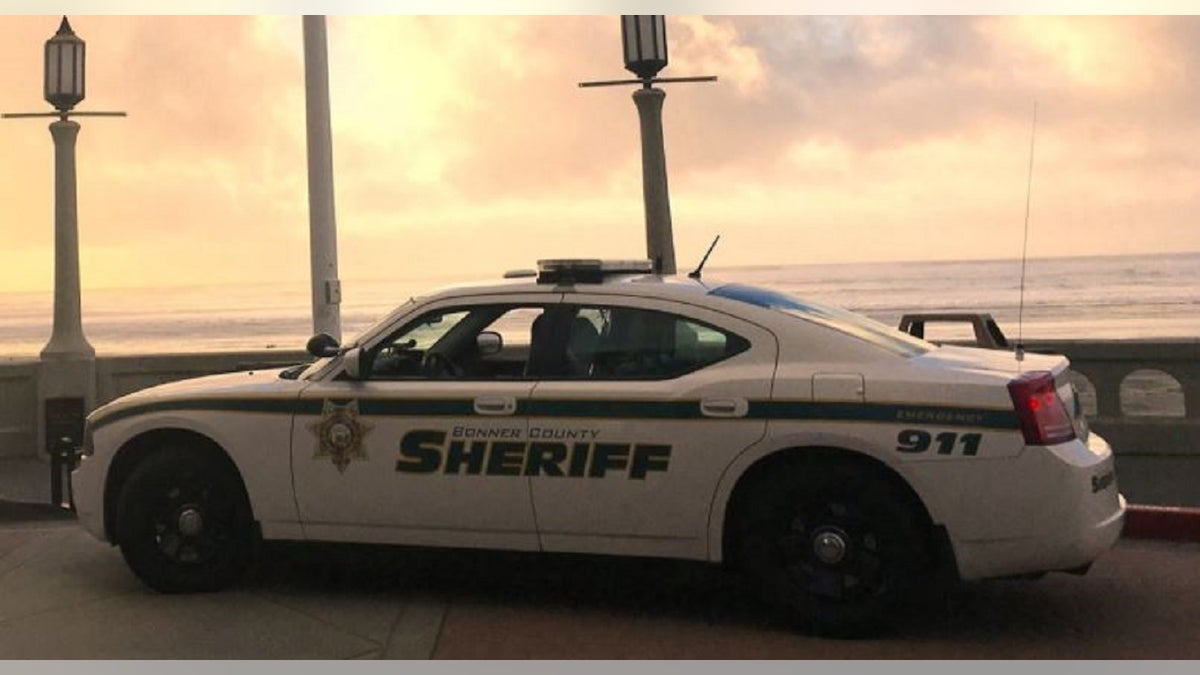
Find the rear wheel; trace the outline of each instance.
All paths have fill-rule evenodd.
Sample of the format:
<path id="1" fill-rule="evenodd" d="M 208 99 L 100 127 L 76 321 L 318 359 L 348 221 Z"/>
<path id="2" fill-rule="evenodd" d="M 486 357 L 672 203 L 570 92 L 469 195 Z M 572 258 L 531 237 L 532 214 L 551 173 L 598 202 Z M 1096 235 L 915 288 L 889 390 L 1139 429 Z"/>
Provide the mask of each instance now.
<path id="1" fill-rule="evenodd" d="M 738 525 L 736 553 L 743 568 L 758 584 L 766 600 L 810 632 L 849 637 L 873 633 L 882 628 L 891 609 L 913 589 L 930 562 L 929 534 L 912 499 L 867 464 L 838 460 L 796 462 L 775 469 L 750 486 Z"/>
<path id="2" fill-rule="evenodd" d="M 191 448 L 171 447 L 150 455 L 135 468 L 122 488 L 117 505 L 116 540 L 127 562 L 138 577 L 150 587 L 162 592 L 189 592 L 218 590 L 233 583 L 242 573 L 251 559 L 255 539 L 248 501 L 243 487 L 231 467 Z"/>

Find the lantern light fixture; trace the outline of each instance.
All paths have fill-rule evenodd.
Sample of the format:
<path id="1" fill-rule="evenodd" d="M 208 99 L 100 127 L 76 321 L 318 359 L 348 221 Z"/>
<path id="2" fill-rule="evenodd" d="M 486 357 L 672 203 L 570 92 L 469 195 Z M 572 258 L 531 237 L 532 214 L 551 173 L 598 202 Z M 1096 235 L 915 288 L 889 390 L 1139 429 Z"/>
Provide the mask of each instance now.
<path id="1" fill-rule="evenodd" d="M 44 98 L 61 113 L 65 114 L 85 98 L 85 61 L 86 47 L 85 42 L 74 33 L 65 15 L 56 34 L 45 42 Z"/>
<path id="2" fill-rule="evenodd" d="M 654 78 L 668 63 L 668 58 L 664 15 L 622 15 L 621 22 L 625 67 L 644 81 Z"/>

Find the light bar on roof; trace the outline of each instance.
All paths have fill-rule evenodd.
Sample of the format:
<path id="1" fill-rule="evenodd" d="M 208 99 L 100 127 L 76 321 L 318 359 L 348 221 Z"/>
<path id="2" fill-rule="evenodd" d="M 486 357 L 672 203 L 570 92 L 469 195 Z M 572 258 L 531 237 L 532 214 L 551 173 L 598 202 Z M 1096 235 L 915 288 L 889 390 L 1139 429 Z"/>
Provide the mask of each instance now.
<path id="1" fill-rule="evenodd" d="M 538 261 L 538 283 L 599 283 L 606 276 L 625 274 L 653 274 L 653 266 L 650 260 L 611 260 L 589 259 L 543 259 Z"/>

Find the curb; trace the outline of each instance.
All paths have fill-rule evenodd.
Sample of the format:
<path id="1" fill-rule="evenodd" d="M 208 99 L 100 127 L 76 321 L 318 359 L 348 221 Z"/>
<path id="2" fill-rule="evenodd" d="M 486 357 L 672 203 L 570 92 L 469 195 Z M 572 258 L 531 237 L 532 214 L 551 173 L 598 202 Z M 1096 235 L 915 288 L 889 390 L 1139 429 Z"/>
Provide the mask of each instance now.
<path id="1" fill-rule="evenodd" d="M 77 517 L 74 512 L 48 503 L 35 503 L 0 499 L 0 524 L 10 523 L 50 521 L 64 521 L 73 520 Z"/>
<path id="2" fill-rule="evenodd" d="M 1126 511 L 1122 536 L 1127 538 L 1146 539 L 1159 539 L 1177 541 L 1200 542 L 1200 508 L 1140 505 L 1128 505 Z"/>

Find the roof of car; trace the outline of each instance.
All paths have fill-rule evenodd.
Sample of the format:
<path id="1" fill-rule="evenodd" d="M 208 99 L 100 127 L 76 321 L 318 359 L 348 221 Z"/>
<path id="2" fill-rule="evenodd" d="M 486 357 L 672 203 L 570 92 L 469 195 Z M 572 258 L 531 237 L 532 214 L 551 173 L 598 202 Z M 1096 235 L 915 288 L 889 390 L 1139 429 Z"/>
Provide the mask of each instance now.
<path id="1" fill-rule="evenodd" d="M 723 284 L 714 280 L 694 279 L 685 276 L 652 274 L 613 274 L 596 281 L 553 283 L 539 282 L 532 277 L 514 278 L 490 281 L 456 284 L 435 289 L 423 297 L 429 298 L 502 293 L 556 294 L 560 293 L 617 292 L 622 294 L 653 297 L 695 298 L 706 294 Z"/>

